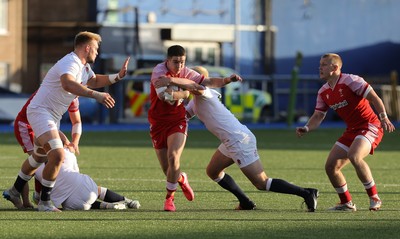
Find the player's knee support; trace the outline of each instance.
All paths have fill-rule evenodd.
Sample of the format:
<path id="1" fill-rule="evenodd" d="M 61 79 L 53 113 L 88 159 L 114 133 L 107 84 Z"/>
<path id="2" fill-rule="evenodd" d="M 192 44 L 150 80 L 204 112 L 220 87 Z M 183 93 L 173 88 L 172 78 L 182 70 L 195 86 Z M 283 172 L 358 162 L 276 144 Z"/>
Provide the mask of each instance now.
<path id="1" fill-rule="evenodd" d="M 47 142 L 43 147 L 47 154 L 51 151 L 57 149 L 63 149 L 63 144 L 61 140 L 62 139 L 57 138 L 56 139 L 52 139 Z"/>
<path id="2" fill-rule="evenodd" d="M 34 154 L 40 157 L 45 157 L 47 156 L 45 151 L 42 147 L 38 146 L 35 142 L 34 145 Z"/>
<path id="3" fill-rule="evenodd" d="M 38 168 L 42 163 L 40 162 L 38 162 L 34 159 L 33 155 L 30 155 L 28 158 L 29 165 L 33 168 Z"/>

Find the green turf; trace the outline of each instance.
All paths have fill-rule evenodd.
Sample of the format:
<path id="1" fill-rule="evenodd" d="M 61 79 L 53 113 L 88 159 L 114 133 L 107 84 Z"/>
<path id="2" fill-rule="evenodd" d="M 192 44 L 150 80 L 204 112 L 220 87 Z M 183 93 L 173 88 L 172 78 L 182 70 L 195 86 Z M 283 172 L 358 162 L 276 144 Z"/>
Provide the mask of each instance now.
<path id="1" fill-rule="evenodd" d="M 384 204 L 380 212 L 368 212 L 369 202 L 362 185 L 358 181 L 354 171 L 349 165 L 344 171 L 358 211 L 354 213 L 336 213 L 325 210 L 339 201 L 324 172 L 324 163 L 331 145 L 342 132 L 338 130 L 325 130 L 321 129 L 301 139 L 297 139 L 293 130 L 254 130 L 258 140 L 259 153 L 267 173 L 270 177 L 283 179 L 305 187 L 317 187 L 320 191 L 319 205 L 316 213 L 307 213 L 301 207 L 302 199 L 295 196 L 257 191 L 246 179 L 234 164 L 227 171 L 257 204 L 258 209 L 253 211 L 236 211 L 232 209 L 238 204 L 232 195 L 206 177 L 205 168 L 211 156 L 218 145 L 218 141 L 207 131 L 196 131 L 190 132 L 186 148 L 182 158 L 181 167 L 188 175 L 197 198 L 192 202 L 187 202 L 179 190 L 175 200 L 178 212 L 172 213 L 162 211 L 165 194 L 164 178 L 153 150 L 147 132 L 88 132 L 83 134 L 78 161 L 82 172 L 90 175 L 99 185 L 107 187 L 128 197 L 140 200 L 142 207 L 138 210 L 112 211 L 99 210 L 82 212 L 43 213 L 35 211 L 16 211 L 7 200 L 0 199 L 0 238 L 201 238 L 354 238 L 399 238 L 400 232 L 400 186 L 397 175 L 399 171 L 399 133 L 387 134 L 374 156 L 367 157 Z M 8 188 L 14 181 L 22 161 L 26 156 L 22 153 L 12 134 L 0 134 L 0 191 Z"/>

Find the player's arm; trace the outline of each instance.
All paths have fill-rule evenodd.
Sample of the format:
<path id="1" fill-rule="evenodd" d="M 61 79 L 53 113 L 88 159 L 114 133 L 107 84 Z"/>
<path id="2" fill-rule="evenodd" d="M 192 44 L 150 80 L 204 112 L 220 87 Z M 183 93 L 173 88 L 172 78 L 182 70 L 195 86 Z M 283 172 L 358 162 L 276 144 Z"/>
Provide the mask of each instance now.
<path id="1" fill-rule="evenodd" d="M 125 77 L 126 76 L 130 57 L 127 57 L 120 70 L 118 73 L 108 75 L 96 74 L 95 76 L 88 80 L 87 85 L 91 88 L 95 88 L 93 89 L 99 88 L 113 84 L 119 81 Z"/>
<path id="2" fill-rule="evenodd" d="M 202 90 L 203 89 L 200 85 L 193 81 L 185 78 L 179 78 L 173 77 L 163 76 L 161 77 L 155 81 L 155 86 L 158 87 L 171 85 L 175 85 L 187 90 L 192 91 Z M 219 88 L 224 86 L 232 82 L 241 81 L 242 81 L 242 79 L 239 75 L 235 74 L 234 74 L 229 77 L 214 77 L 204 78 L 203 82 L 201 84 L 205 86 L 207 86 L 211 88 Z"/>
<path id="3" fill-rule="evenodd" d="M 366 98 L 373 106 L 376 111 L 378 112 L 378 116 L 381 122 L 382 128 L 383 128 L 389 132 L 393 132 L 395 129 L 394 125 L 392 124 L 387 115 L 384 104 L 380 98 L 372 88 L 371 86 L 371 89 L 367 95 Z"/>
<path id="4" fill-rule="evenodd" d="M 308 121 L 305 126 L 296 128 L 296 133 L 298 137 L 300 137 L 309 132 L 318 128 L 322 121 L 324 120 L 326 113 L 319 111 L 315 110 L 313 114 Z"/>
<path id="5" fill-rule="evenodd" d="M 74 149 L 75 153 L 79 155 L 80 154 L 79 149 L 79 143 L 82 133 L 82 125 L 80 111 L 78 110 L 74 112 L 69 112 L 70 119 L 72 124 L 72 130 L 71 132 L 72 140 L 70 144 Z"/>
<path id="6" fill-rule="evenodd" d="M 202 83 L 202 84 L 211 88 L 219 88 L 224 86 L 232 82 L 243 81 L 241 77 L 239 75 L 235 74 L 231 75 L 232 76 L 222 78 L 220 77 L 213 77 L 205 78 Z"/>
<path id="7" fill-rule="evenodd" d="M 165 87 L 167 86 L 163 87 L 156 88 L 157 97 L 161 100 L 164 101 L 171 101 L 183 99 L 187 99 L 190 95 L 190 92 L 186 90 L 180 91 L 174 91 L 172 87 L 171 86 Z"/>
<path id="8" fill-rule="evenodd" d="M 155 88 L 166 87 L 172 85 L 180 87 L 182 89 L 191 91 L 202 90 L 203 88 L 202 86 L 191 80 L 185 78 L 181 78 L 165 76 L 162 76 L 158 78 L 153 80 L 152 81 Z"/>
<path id="9" fill-rule="evenodd" d="M 111 108 L 114 107 L 115 101 L 108 93 L 96 91 L 91 89 L 89 89 L 85 86 L 75 81 L 75 79 L 72 75 L 68 74 L 63 74 L 60 79 L 63 89 L 73 94 L 78 96 L 82 96 L 96 99 L 99 103 L 101 103 L 107 107 L 107 108 Z"/>

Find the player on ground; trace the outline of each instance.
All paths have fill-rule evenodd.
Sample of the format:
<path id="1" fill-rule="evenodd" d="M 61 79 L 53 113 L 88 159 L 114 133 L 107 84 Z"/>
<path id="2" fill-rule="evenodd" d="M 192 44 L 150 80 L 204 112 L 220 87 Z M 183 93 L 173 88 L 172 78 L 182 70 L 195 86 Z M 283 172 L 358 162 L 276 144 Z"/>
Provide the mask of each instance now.
<path id="1" fill-rule="evenodd" d="M 101 39 L 100 35 L 89 32 L 80 32 L 75 36 L 73 52 L 69 53 L 61 59 L 49 70 L 36 94 L 32 99 L 27 109 L 27 117 L 30 124 L 35 135 L 34 148 L 38 153 L 42 149 L 48 160 L 43 172 L 41 199 L 38 205 L 38 211 L 60 211 L 50 202 L 50 194 L 53 187 L 64 156 L 63 144 L 58 130 L 60 119 L 76 96 L 82 96 L 94 98 L 108 108 L 112 108 L 115 102 L 113 98 L 107 93 L 91 90 L 113 84 L 121 79 L 126 75 L 129 58 L 126 59 L 121 69 L 117 74 L 107 75 L 95 74 L 89 65 L 94 62 L 98 54 L 98 50 Z M 24 175 L 19 175 L 16 182 L 17 187 L 11 188 L 8 192 L 11 202 L 17 200 L 20 196 L 21 191 L 25 184 L 34 175 L 34 170 L 27 172 L 23 172 Z M 37 168 L 40 165 L 33 165 Z"/>
<path id="2" fill-rule="evenodd" d="M 187 180 L 187 175 L 180 170 L 180 158 L 183 151 L 186 140 L 187 132 L 187 124 L 185 116 L 185 109 L 181 99 L 188 97 L 190 93 L 183 91 L 177 91 L 165 93 L 167 87 L 177 86 L 184 89 L 191 90 L 195 90 L 199 85 L 193 82 L 219 88 L 233 80 L 241 80 L 240 76 L 234 75 L 229 78 L 205 78 L 201 75 L 185 66 L 186 56 L 185 49 L 181 46 L 175 45 L 168 48 L 167 58 L 165 62 L 158 64 L 153 70 L 151 78 L 151 90 L 150 95 L 151 105 L 148 114 L 148 118 L 150 125 L 150 134 L 156 154 L 167 180 L 166 185 L 167 193 L 164 208 L 165 211 L 175 211 L 174 196 L 178 184 L 180 185 L 185 196 L 191 202 L 194 198 L 194 194 Z"/>
<path id="3" fill-rule="evenodd" d="M 296 195 L 303 198 L 307 206 L 308 212 L 314 212 L 317 207 L 318 190 L 313 188 L 304 188 L 291 184 L 286 181 L 281 179 L 269 178 L 266 174 L 258 155 L 256 138 L 252 132 L 244 125 L 221 103 L 220 99 L 221 95 L 216 91 L 206 87 L 201 96 L 196 94 L 186 107 L 188 119 L 196 115 L 205 125 L 207 129 L 222 142 L 212 157 L 206 169 L 207 174 L 211 179 L 219 184 L 223 188 L 235 195 L 239 201 L 238 210 L 251 210 L 256 207 L 255 203 L 249 199 L 236 183 L 232 177 L 223 171 L 236 162 L 243 173 L 252 183 L 258 190 L 268 191 Z M 194 68 L 204 75 L 208 75 L 207 69 L 201 67 Z"/>
<path id="4" fill-rule="evenodd" d="M 138 209 L 140 205 L 139 201 L 129 199 L 104 187 L 98 186 L 90 176 L 80 173 L 79 168 L 75 154 L 71 152 L 68 148 L 64 148 L 65 152 L 65 157 L 60 170 L 55 184 L 51 194 L 51 199 L 56 207 L 66 210 L 78 210 L 101 209 L 124 209 L 129 208 Z M 39 201 L 40 189 L 42 176 L 44 165 L 42 164 L 35 173 L 35 189 L 34 200 L 35 202 Z"/>
<path id="5" fill-rule="evenodd" d="M 305 126 L 296 128 L 296 133 L 300 137 L 309 132 L 318 128 L 325 116 L 329 108 L 335 110 L 339 116 L 343 119 L 347 126 L 345 131 L 332 147 L 325 164 L 325 170 L 340 199 L 340 203 L 329 209 L 336 211 L 356 211 L 356 205 L 352 202 L 352 198 L 347 186 L 346 180 L 341 169 L 351 162 L 355 170 L 369 197 L 370 204 L 368 209 L 375 211 L 380 209 L 382 202 L 378 194 L 377 188 L 370 169 L 364 158 L 369 154 L 373 154 L 374 150 L 380 142 L 383 136 L 383 129 L 392 132 L 395 128 L 388 118 L 382 101 L 370 85 L 362 78 L 356 75 L 342 73 L 341 70 L 343 64 L 340 56 L 333 53 L 323 54 L 320 60 L 319 72 L 320 78 L 327 82 L 319 89 L 318 93 L 315 111 Z M 370 102 L 378 113 L 378 117 L 371 107 Z"/>

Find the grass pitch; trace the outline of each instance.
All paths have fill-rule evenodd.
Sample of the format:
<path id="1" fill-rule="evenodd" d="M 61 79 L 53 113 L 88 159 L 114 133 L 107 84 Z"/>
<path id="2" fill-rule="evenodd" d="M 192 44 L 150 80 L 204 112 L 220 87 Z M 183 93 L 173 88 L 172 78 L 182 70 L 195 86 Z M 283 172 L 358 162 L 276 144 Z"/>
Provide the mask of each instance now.
<path id="1" fill-rule="evenodd" d="M 98 184 L 133 199 L 138 199 L 142 205 L 141 209 L 119 211 L 113 210 L 67 211 L 60 213 L 43 213 L 32 210 L 18 211 L 13 208 L 10 202 L 0 198 L 0 238 L 172 238 L 253 238 L 399 238 L 400 232 L 400 186 L 397 175 L 399 171 L 399 133 L 386 134 L 375 155 L 367 158 L 383 201 L 383 208 L 377 212 L 368 212 L 369 200 L 351 165 L 344 170 L 353 199 L 357 205 L 358 211 L 354 213 L 329 212 L 325 210 L 339 201 L 324 171 L 324 163 L 331 146 L 340 135 L 342 130 L 323 129 L 313 132 L 302 139 L 297 139 L 293 130 L 253 130 L 258 139 L 259 153 L 267 174 L 273 178 L 280 178 L 301 186 L 318 188 L 321 192 L 316 213 L 305 213 L 305 206 L 301 208 L 302 198 L 296 196 L 257 191 L 234 164 L 227 171 L 258 206 L 256 211 L 237 211 L 233 210 L 237 203 L 233 195 L 225 191 L 207 177 L 204 169 L 219 143 L 208 131 L 197 131 L 189 132 L 189 138 L 181 160 L 181 169 L 188 173 L 191 185 L 195 192 L 195 200 L 189 203 L 178 189 L 175 199 L 177 212 L 173 213 L 162 211 L 165 194 L 165 180 L 155 155 L 147 132 L 84 132 L 80 146 L 81 155 L 77 157 L 81 172 L 90 175 Z M 0 134 L 0 186 L 1 192 L 12 185 L 22 162 L 27 157 L 21 151 L 12 134 Z"/>

